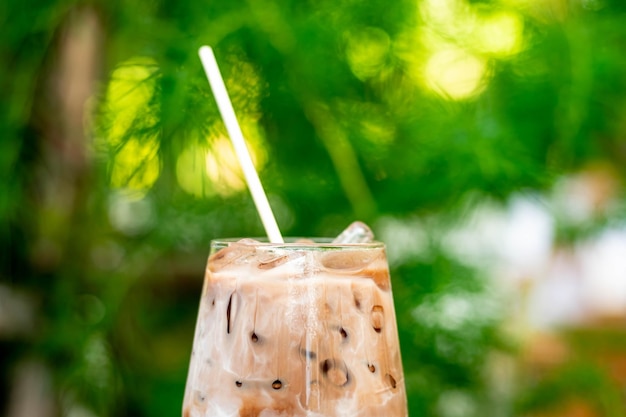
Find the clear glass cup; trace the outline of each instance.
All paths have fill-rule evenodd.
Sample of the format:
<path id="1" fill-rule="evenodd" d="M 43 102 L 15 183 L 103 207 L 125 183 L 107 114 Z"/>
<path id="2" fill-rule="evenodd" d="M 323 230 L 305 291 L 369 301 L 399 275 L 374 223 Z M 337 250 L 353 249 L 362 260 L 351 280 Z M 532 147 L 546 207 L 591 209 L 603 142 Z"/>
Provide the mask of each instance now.
<path id="1" fill-rule="evenodd" d="M 183 406 L 183 417 L 384 417 L 407 417 L 407 408 L 404 380 L 388 266 L 384 243 L 334 244 L 328 239 L 301 240 L 280 244 L 264 243 L 248 239 L 238 241 L 225 239 L 212 241 L 199 310 Z"/>

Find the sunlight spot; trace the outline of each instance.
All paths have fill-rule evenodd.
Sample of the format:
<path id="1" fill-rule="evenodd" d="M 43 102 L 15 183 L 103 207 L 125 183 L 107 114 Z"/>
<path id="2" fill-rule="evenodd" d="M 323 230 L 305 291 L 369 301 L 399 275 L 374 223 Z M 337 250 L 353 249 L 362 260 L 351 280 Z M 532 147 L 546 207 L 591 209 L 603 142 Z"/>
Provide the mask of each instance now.
<path id="1" fill-rule="evenodd" d="M 393 266 L 402 264 L 411 260 L 424 259 L 430 257 L 430 244 L 428 234 L 424 226 L 420 220 L 416 218 L 407 218 L 403 219 L 386 216 L 380 219 L 376 224 L 377 234 L 380 235 L 380 240 L 387 243 L 387 253 L 389 264 Z"/>
<path id="2" fill-rule="evenodd" d="M 214 194 L 213 186 L 206 173 L 206 157 L 209 151 L 208 144 L 203 146 L 198 144 L 192 144 L 183 150 L 177 158 L 176 169 L 177 180 L 180 187 L 187 193 L 197 197 L 204 197 Z"/>
<path id="3" fill-rule="evenodd" d="M 360 120 L 360 132 L 364 138 L 375 144 L 386 145 L 394 141 L 396 133 L 395 126 L 390 122 L 379 115 L 375 115 L 374 117 Z"/>
<path id="4" fill-rule="evenodd" d="M 159 139 L 155 136 L 145 138 L 131 137 L 125 141 L 116 154 L 113 159 L 111 167 L 111 185 L 116 188 L 125 188 L 132 192 L 136 192 L 141 194 L 152 186 L 156 181 L 160 172 L 160 160 L 158 155 L 159 147 Z"/>
<path id="5" fill-rule="evenodd" d="M 181 188 L 186 192 L 197 197 L 206 197 L 218 194 L 225 197 L 241 192 L 247 188 L 243 173 L 232 144 L 229 138 L 220 134 L 216 134 L 207 139 L 205 143 L 191 145 L 184 149 L 178 157 L 176 167 L 177 180 Z M 258 172 L 265 163 L 266 157 L 262 144 L 262 138 L 257 124 L 243 121 L 242 128 L 251 157 Z"/>
<path id="6" fill-rule="evenodd" d="M 112 369 L 111 356 L 110 351 L 103 336 L 97 332 L 87 341 L 84 350 L 84 358 L 85 366 L 83 371 L 86 377 L 85 379 L 96 388 L 101 389 L 105 389 L 109 387 L 112 382 L 111 373 Z"/>
<path id="7" fill-rule="evenodd" d="M 487 74 L 487 65 L 486 61 L 461 49 L 449 49 L 438 52 L 431 56 L 427 63 L 425 72 L 427 85 L 433 90 L 445 98 L 456 100 L 466 99 L 476 95 L 483 91 L 485 87 Z"/>
<path id="8" fill-rule="evenodd" d="M 427 0 L 420 3 L 420 14 L 424 23 L 424 29 L 429 28 L 433 30 L 447 38 L 458 39 L 464 38 L 474 31 L 477 23 L 476 11 L 466 2 L 462 0 Z"/>
<path id="9" fill-rule="evenodd" d="M 206 165 L 206 173 L 213 184 L 215 191 L 222 196 L 227 196 L 242 191 L 246 188 L 246 182 L 239 162 L 231 142 L 227 137 L 218 137 L 213 140 L 211 148 L 206 155 L 205 163 Z M 248 147 L 255 167 L 259 170 L 258 151 L 248 143 Z"/>
<path id="10" fill-rule="evenodd" d="M 441 393 L 437 402 L 437 409 L 442 417 L 462 417 L 474 415 L 477 415 L 476 411 L 478 407 L 473 397 L 465 392 L 458 390 L 449 390 Z"/>
<path id="11" fill-rule="evenodd" d="M 151 188 L 159 176 L 160 172 L 158 117 L 158 103 L 155 99 L 157 78 L 155 74 L 158 69 L 154 60 L 144 57 L 134 57 L 118 65 L 111 75 L 104 98 L 101 117 L 97 129 L 102 137 L 99 144 L 104 148 L 109 160 L 110 178 L 111 185 L 115 188 L 126 189 L 140 197 Z"/>
<path id="12" fill-rule="evenodd" d="M 211 149 L 205 156 L 205 165 L 206 173 L 218 192 L 223 195 L 227 195 L 245 189 L 245 180 L 238 160 L 233 147 L 228 138 L 220 137 L 213 141 Z"/>
<path id="13" fill-rule="evenodd" d="M 176 176 L 179 186 L 187 193 L 200 199 L 217 195 L 227 197 L 244 191 L 247 187 L 243 173 L 231 142 L 227 134 L 221 118 L 217 117 L 211 120 L 190 138 L 177 156 L 176 167 Z M 224 59 L 225 83 L 248 149 L 257 171 L 262 169 L 267 158 L 265 148 L 265 134 L 259 122 L 262 112 L 260 101 L 265 95 L 266 85 L 255 65 L 248 61 L 244 52 L 239 50 L 234 50 Z"/>
<path id="14" fill-rule="evenodd" d="M 456 18 L 461 7 L 461 3 L 460 0 L 426 0 L 420 3 L 420 12 L 425 21 L 435 25 L 449 25 L 453 23 Z"/>
<path id="15" fill-rule="evenodd" d="M 509 56 L 518 53 L 521 48 L 522 43 L 523 23 L 522 18 L 517 14 L 510 12 L 498 12 L 485 17 L 477 29 L 477 45 L 478 49 L 484 52 L 496 55 L 505 56 Z"/>
<path id="16" fill-rule="evenodd" d="M 354 128 L 360 136 L 372 143 L 378 145 L 387 145 L 394 141 L 396 134 L 396 127 L 388 115 L 387 109 L 378 104 L 366 101 L 346 100 L 337 100 L 333 110 L 341 120 L 355 120 L 354 125 L 349 128 Z"/>
<path id="17" fill-rule="evenodd" d="M 347 40 L 346 45 L 346 55 L 350 68 L 357 78 L 364 80 L 378 74 L 384 65 L 389 52 L 391 42 L 388 34 L 380 28 L 368 27 L 357 31 L 356 30 L 346 35 Z"/>
<path id="18" fill-rule="evenodd" d="M 63 414 L 69 417 L 97 417 L 99 416 L 86 406 L 82 404 L 75 403 L 68 407 L 67 406 L 67 411 Z"/>
<path id="19" fill-rule="evenodd" d="M 155 80 L 153 76 L 157 69 L 155 61 L 145 57 L 134 57 L 120 64 L 113 72 L 107 87 L 104 106 L 106 115 L 109 120 L 107 124 L 110 129 L 107 139 L 112 146 L 120 143 L 131 127 L 138 116 L 148 116 L 150 122 L 155 123 L 154 114 L 147 114 L 143 113 L 153 96 L 155 91 Z"/>
<path id="20" fill-rule="evenodd" d="M 501 307 L 489 294 L 483 293 L 475 293 L 463 292 L 459 293 L 451 292 L 441 296 L 431 296 L 422 301 L 419 306 L 415 307 L 411 314 L 414 320 L 422 325 L 433 328 L 438 328 L 451 331 L 458 331 L 474 325 L 485 324 L 495 321 L 500 313 Z"/>
<path id="21" fill-rule="evenodd" d="M 109 196 L 108 207 L 108 213 L 111 224 L 115 229 L 129 236 L 135 236 L 147 232 L 154 224 L 156 220 L 155 208 L 153 203 L 149 196 L 145 196 L 138 198 L 124 191 L 116 191 Z"/>

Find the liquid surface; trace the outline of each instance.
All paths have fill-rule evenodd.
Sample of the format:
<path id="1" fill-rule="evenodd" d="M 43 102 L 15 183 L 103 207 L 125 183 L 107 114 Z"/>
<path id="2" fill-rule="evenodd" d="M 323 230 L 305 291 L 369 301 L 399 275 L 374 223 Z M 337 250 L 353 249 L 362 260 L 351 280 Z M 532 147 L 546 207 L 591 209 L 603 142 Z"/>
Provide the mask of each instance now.
<path id="1" fill-rule="evenodd" d="M 250 242 L 231 244 L 210 257 L 202 295 L 183 407 L 183 417 L 403 417 L 407 415 L 405 389 L 387 263 L 383 248 L 302 251 L 260 248 Z"/>

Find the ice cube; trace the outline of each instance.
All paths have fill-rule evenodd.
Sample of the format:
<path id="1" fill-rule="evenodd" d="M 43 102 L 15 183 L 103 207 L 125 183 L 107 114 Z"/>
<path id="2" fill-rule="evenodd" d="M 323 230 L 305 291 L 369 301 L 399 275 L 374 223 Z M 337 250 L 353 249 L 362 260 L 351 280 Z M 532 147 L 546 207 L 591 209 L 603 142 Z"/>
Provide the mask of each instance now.
<path id="1" fill-rule="evenodd" d="M 365 243 L 372 242 L 374 238 L 374 235 L 370 228 L 364 223 L 360 221 L 355 221 L 348 226 L 333 242 L 338 244 L 361 243 Z"/>
<path id="2" fill-rule="evenodd" d="M 269 270 L 281 267 L 283 269 L 287 270 L 289 265 L 297 267 L 300 266 L 305 256 L 306 252 L 302 251 L 291 251 L 279 250 L 274 252 L 269 252 L 258 256 L 258 260 L 257 267 L 261 270 Z"/>
<path id="3" fill-rule="evenodd" d="M 266 253 L 268 254 L 258 255 L 258 263 L 257 265 L 259 269 L 272 269 L 285 263 L 293 257 L 293 254 L 285 253 Z"/>
<path id="4" fill-rule="evenodd" d="M 341 272 L 353 273 L 361 270 L 368 266 L 376 257 L 378 253 L 366 250 L 343 250 L 338 252 L 329 252 L 324 254 L 321 259 L 321 263 L 326 269 Z"/>
<path id="5" fill-rule="evenodd" d="M 228 266 L 234 264 L 239 264 L 243 262 L 255 253 L 256 249 L 255 245 L 260 243 L 252 239 L 243 239 L 232 243 L 228 246 L 223 248 L 209 257 L 209 267 L 212 272 L 216 272 L 227 267 Z"/>

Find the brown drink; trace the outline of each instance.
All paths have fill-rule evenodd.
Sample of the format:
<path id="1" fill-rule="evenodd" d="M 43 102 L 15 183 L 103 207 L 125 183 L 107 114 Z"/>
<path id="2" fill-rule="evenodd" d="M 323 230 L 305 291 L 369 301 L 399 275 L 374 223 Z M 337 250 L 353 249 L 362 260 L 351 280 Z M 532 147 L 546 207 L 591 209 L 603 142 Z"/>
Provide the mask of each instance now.
<path id="1" fill-rule="evenodd" d="M 384 245 L 379 243 L 341 244 L 312 242 L 276 244 L 242 241 L 213 241 L 200 305 L 183 407 L 183 417 L 407 417 L 406 396 L 389 275 Z"/>

